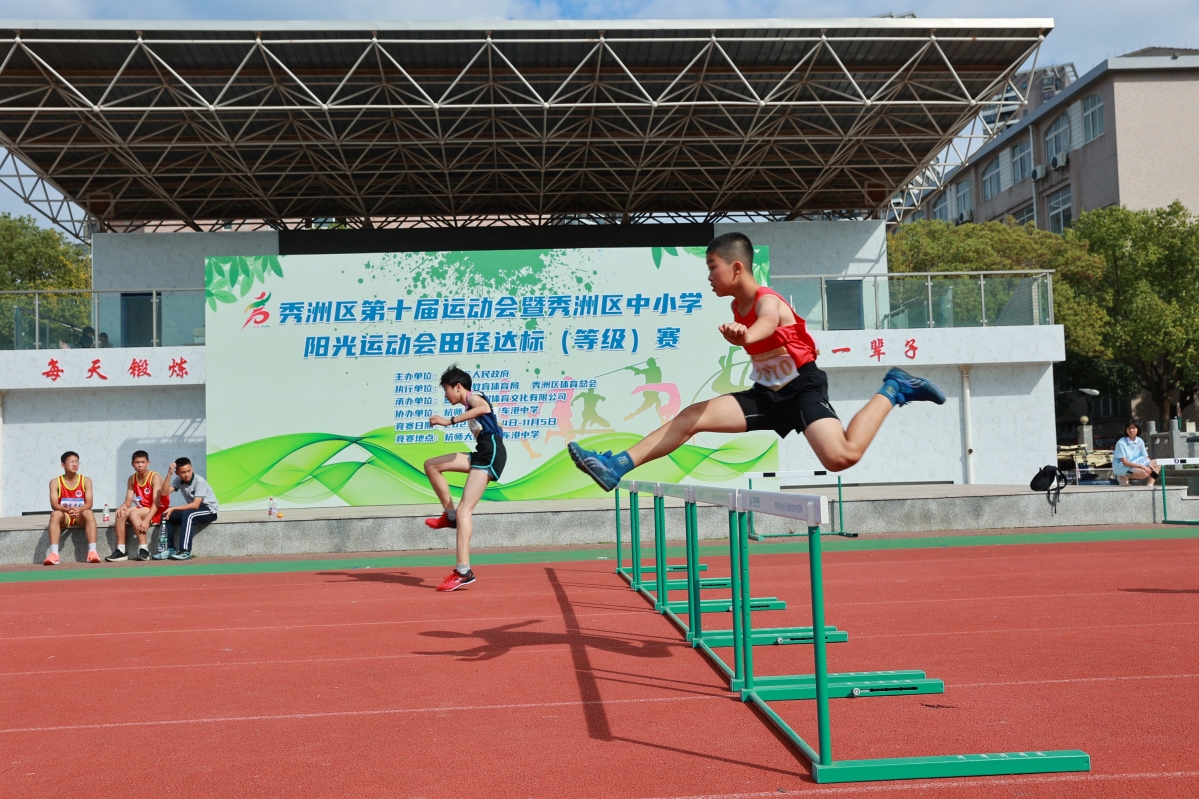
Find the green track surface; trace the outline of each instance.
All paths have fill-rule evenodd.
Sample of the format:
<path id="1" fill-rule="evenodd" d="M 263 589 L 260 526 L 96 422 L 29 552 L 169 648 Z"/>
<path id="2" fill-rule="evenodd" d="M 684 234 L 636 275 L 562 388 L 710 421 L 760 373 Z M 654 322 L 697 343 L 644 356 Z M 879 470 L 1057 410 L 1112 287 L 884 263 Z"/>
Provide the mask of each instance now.
<path id="1" fill-rule="evenodd" d="M 437 554 L 394 557 L 375 557 L 240 562 L 223 559 L 218 562 L 188 562 L 134 566 L 6 571 L 0 573 L 0 583 L 39 582 L 43 581 L 178 576 L 196 576 L 332 571 L 372 568 L 407 568 L 453 566 L 453 554 Z M 826 537 L 823 542 L 824 552 L 841 552 L 1011 545 L 1024 545 L 1199 538 L 1199 529 L 1173 529 L 1116 530 L 988 535 L 934 536 L 885 539 Z M 471 558 L 474 565 L 486 565 L 614 560 L 611 550 L 583 550 L 527 551 L 476 554 Z M 806 540 L 798 539 L 793 542 L 756 544 L 751 547 L 751 555 L 807 552 Z M 729 555 L 727 543 L 699 547 L 701 555 L 720 557 Z M 667 549 L 668 557 L 684 558 L 683 547 Z"/>

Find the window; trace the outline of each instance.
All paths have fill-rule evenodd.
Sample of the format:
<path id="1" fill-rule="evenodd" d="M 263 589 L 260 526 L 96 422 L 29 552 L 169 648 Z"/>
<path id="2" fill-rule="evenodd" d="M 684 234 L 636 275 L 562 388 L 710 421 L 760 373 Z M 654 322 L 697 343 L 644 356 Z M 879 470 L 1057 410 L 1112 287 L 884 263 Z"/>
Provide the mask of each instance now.
<path id="1" fill-rule="evenodd" d="M 1062 155 L 1068 152 L 1070 143 L 1070 128 L 1067 114 L 1061 114 L 1054 122 L 1045 134 L 1046 150 L 1046 160 L 1051 161 L 1055 156 Z"/>
<path id="2" fill-rule="evenodd" d="M 1032 164 L 1031 143 L 1026 141 L 1015 145 L 1011 149 L 1012 173 L 1012 183 L 1015 184 L 1029 178 L 1031 174 Z"/>
<path id="3" fill-rule="evenodd" d="M 962 181 L 956 184 L 956 215 L 955 219 L 958 221 L 969 221 L 971 217 L 972 205 L 971 183 L 968 181 Z"/>
<path id="4" fill-rule="evenodd" d="M 990 162 L 984 170 L 982 175 L 983 191 L 984 199 L 989 200 L 999 194 L 1001 190 L 999 158 L 996 158 Z"/>
<path id="5" fill-rule="evenodd" d="M 933 210 L 933 218 L 942 221 L 949 221 L 949 215 L 950 211 L 949 204 L 949 197 L 950 191 L 946 190 L 938 197 L 934 203 Z"/>
<path id="6" fill-rule="evenodd" d="M 1071 209 L 1071 190 L 1068 186 L 1048 196 L 1049 228 L 1051 232 L 1061 234 L 1067 228 L 1071 227 L 1072 222 Z"/>
<path id="7" fill-rule="evenodd" d="M 1102 97 L 1094 95 L 1083 99 L 1082 103 L 1084 135 L 1084 143 L 1091 141 L 1104 133 L 1104 121 Z"/>
<path id="8" fill-rule="evenodd" d="M 1017 225 L 1023 225 L 1034 221 L 1034 208 L 1031 204 L 1015 211 L 1011 214 Z"/>

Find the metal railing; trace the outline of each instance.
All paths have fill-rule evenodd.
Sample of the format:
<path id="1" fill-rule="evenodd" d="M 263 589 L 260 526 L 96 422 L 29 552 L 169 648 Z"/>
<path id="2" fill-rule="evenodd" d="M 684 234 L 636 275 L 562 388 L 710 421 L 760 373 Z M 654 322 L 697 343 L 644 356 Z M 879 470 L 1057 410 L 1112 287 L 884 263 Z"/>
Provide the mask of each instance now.
<path id="1" fill-rule="evenodd" d="M 791 276 L 771 275 L 771 286 L 786 298 L 811 329 L 832 330 L 903 329 L 1053 324 L 1052 270 L 1025 271 L 1006 270 L 1000 271 Z"/>
<path id="2" fill-rule="evenodd" d="M 204 288 L 179 289 L 107 290 L 48 290 L 0 292 L 0 350 L 175 346 L 204 345 L 205 333 Z"/>

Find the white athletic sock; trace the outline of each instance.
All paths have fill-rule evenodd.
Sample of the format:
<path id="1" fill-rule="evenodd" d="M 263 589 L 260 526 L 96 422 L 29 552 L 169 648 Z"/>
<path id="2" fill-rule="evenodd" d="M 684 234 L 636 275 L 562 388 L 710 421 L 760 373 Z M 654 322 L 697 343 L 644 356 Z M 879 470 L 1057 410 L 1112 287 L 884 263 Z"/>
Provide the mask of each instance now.
<path id="1" fill-rule="evenodd" d="M 125 547 L 121 545 L 118 545 L 114 548 L 116 552 L 124 554 L 125 552 Z M 89 549 L 91 546 L 95 546 L 93 545 L 89 545 Z"/>
<path id="2" fill-rule="evenodd" d="M 59 545 L 51 544 L 50 547 L 50 554 L 59 554 Z"/>
<path id="3" fill-rule="evenodd" d="M 451 522 L 456 522 L 456 510 L 451 509 L 446 512 L 447 519 Z"/>
<path id="4" fill-rule="evenodd" d="M 462 575 L 466 575 L 470 570 L 469 564 L 465 565 L 459 564 L 456 568 L 457 572 Z"/>
<path id="5" fill-rule="evenodd" d="M 97 551 L 97 544 L 95 543 L 89 543 L 88 546 L 88 551 L 91 552 Z"/>

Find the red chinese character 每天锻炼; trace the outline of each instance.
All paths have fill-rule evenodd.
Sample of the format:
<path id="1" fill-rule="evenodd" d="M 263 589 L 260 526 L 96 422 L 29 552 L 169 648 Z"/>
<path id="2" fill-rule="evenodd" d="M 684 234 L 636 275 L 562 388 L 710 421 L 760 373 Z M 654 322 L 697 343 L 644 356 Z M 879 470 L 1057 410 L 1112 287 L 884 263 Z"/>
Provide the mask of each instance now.
<path id="1" fill-rule="evenodd" d="M 138 378 L 152 376 L 149 370 L 147 359 L 135 359 L 132 360 L 127 372 L 133 377 Z"/>
<path id="2" fill-rule="evenodd" d="M 882 338 L 871 340 L 871 357 L 875 357 L 877 361 L 881 361 L 881 357 L 885 355 L 884 348 L 884 342 Z"/>
<path id="3" fill-rule="evenodd" d="M 52 358 L 48 363 L 48 370 L 42 373 L 44 376 L 55 382 L 63 375 L 65 370 L 62 369 L 57 360 Z"/>
<path id="4" fill-rule="evenodd" d="M 905 350 L 905 356 L 909 359 L 915 359 L 918 348 L 916 344 L 916 340 L 914 338 L 906 341 Z"/>
<path id="5" fill-rule="evenodd" d="M 88 370 L 87 379 L 91 379 L 93 377 L 98 377 L 103 380 L 107 380 L 109 378 L 101 372 L 101 359 L 93 359 L 91 365 Z"/>
<path id="6" fill-rule="evenodd" d="M 169 366 L 169 376 L 175 378 L 182 378 L 188 375 L 188 371 L 186 367 L 187 362 L 186 359 L 182 357 L 176 360 L 173 358 Z"/>

